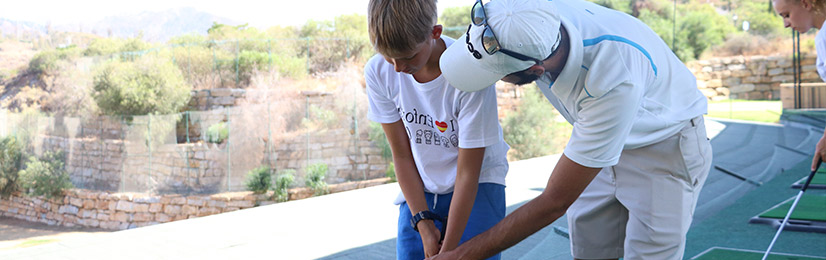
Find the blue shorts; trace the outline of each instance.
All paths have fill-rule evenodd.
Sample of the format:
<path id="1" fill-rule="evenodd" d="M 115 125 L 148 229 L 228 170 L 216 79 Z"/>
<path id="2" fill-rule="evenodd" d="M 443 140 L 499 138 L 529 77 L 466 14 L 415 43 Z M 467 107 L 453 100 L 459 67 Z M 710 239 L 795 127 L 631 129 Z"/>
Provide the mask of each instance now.
<path id="1" fill-rule="evenodd" d="M 492 227 L 504 218 L 506 210 L 504 185 L 492 183 L 480 183 L 478 187 L 476 198 L 465 229 L 460 240 L 460 244 L 485 231 Z M 402 259 L 406 260 L 411 259 L 420 260 L 425 258 L 423 246 L 419 233 L 411 227 L 410 222 L 412 215 L 406 202 L 400 204 L 398 224 L 398 234 L 396 248 L 397 259 Z M 453 193 L 438 195 L 426 192 L 425 197 L 428 207 L 433 212 L 443 217 L 448 215 Z M 436 227 L 442 230 L 442 222 L 435 221 Z M 498 254 L 488 259 L 500 260 L 501 254 Z"/>

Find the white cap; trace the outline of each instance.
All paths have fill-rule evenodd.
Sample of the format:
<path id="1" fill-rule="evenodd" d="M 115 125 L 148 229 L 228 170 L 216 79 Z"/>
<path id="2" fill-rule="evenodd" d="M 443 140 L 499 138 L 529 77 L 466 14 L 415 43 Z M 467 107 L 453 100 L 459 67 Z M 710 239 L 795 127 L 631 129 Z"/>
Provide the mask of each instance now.
<path id="1" fill-rule="evenodd" d="M 542 61 L 550 55 L 554 47 L 558 45 L 559 37 L 560 19 L 555 4 L 547 0 L 494 0 L 484 5 L 487 18 L 487 22 L 499 42 L 501 47 Z M 440 68 L 444 76 L 452 86 L 463 91 L 476 91 L 486 88 L 510 73 L 524 70 L 536 63 L 531 61 L 523 61 L 512 57 L 499 51 L 491 55 L 487 54 L 482 43 L 482 35 L 485 28 L 484 24 L 479 26 L 472 25 L 468 34 L 463 34 L 443 53 L 440 59 Z M 468 36 L 475 50 L 482 54 L 480 59 L 475 58 L 466 44 Z"/>

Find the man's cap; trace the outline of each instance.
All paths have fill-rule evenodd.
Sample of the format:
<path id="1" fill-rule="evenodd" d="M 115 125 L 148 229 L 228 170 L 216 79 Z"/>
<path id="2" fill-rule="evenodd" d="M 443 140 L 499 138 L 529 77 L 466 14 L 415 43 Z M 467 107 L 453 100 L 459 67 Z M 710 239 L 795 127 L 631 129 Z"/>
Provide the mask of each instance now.
<path id="1" fill-rule="evenodd" d="M 551 54 L 553 47 L 558 45 L 559 37 L 560 19 L 554 2 L 546 0 L 494 0 L 484 5 L 487 18 L 487 23 L 498 40 L 502 48 L 520 53 L 539 60 L 544 60 Z M 476 91 L 486 88 L 510 73 L 524 70 L 536 63 L 532 61 L 523 61 L 512 57 L 499 51 L 491 55 L 486 52 L 482 43 L 482 35 L 486 25 L 471 25 L 469 32 L 459 37 L 442 55 L 440 59 L 440 67 L 444 76 L 452 86 L 463 91 Z M 468 37 L 475 50 L 482 56 L 476 59 L 466 43 Z"/>

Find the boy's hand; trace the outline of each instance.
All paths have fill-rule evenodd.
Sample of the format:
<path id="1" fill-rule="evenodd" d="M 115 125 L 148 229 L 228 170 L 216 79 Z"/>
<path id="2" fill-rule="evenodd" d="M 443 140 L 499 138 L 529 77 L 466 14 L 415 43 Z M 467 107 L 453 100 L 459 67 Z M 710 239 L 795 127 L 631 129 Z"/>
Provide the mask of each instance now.
<path id="1" fill-rule="evenodd" d="M 418 222 L 418 228 L 422 241 L 424 249 L 425 257 L 430 257 L 435 255 L 439 253 L 441 246 L 440 242 L 441 236 L 441 232 L 436 227 L 432 220 L 423 220 Z"/>

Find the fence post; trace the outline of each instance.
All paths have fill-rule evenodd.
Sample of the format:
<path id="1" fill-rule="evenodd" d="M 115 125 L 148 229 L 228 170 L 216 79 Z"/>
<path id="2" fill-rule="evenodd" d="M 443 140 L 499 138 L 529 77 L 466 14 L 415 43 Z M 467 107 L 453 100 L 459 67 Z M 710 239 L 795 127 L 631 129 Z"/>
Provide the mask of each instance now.
<path id="1" fill-rule="evenodd" d="M 120 193 L 125 192 L 125 163 L 127 159 L 128 155 L 127 147 L 125 137 L 126 128 L 125 120 L 123 115 L 121 115 L 121 144 L 123 147 L 123 151 L 121 151 L 121 182 Z"/>
<path id="2" fill-rule="evenodd" d="M 235 66 L 236 78 L 235 83 L 237 88 L 239 84 L 239 46 L 237 38 L 235 41 Z"/>
<path id="3" fill-rule="evenodd" d="M 151 185 L 152 167 L 152 130 L 151 125 L 152 121 L 152 117 L 151 115 L 147 115 L 148 119 L 147 130 L 148 128 L 147 140 L 148 138 L 148 150 L 149 166 L 148 177 L 146 183 L 146 188 L 149 189 Z"/>
<path id="4" fill-rule="evenodd" d="M 226 108 L 227 122 L 227 131 L 228 133 L 226 142 L 227 160 L 227 191 L 231 191 L 231 157 L 231 145 L 230 147 L 231 141 L 230 143 L 231 137 L 231 127 L 230 108 Z"/>
<path id="5" fill-rule="evenodd" d="M 306 37 L 306 49 L 307 47 L 306 56 L 306 69 L 308 74 L 310 74 L 310 64 L 309 66 L 310 60 L 310 37 Z"/>

